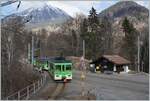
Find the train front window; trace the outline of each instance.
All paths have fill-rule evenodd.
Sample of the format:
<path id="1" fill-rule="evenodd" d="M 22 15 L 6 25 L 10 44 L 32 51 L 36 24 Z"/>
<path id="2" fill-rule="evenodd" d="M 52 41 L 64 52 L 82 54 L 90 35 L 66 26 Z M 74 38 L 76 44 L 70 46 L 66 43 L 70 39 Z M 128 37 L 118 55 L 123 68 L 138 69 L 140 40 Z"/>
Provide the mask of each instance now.
<path id="1" fill-rule="evenodd" d="M 56 71 L 61 71 L 61 65 L 56 65 L 55 68 Z"/>
<path id="2" fill-rule="evenodd" d="M 66 70 L 71 70 L 71 65 L 66 65 Z"/>
<path id="3" fill-rule="evenodd" d="M 47 68 L 48 66 L 48 60 L 47 62 Z"/>
<path id="4" fill-rule="evenodd" d="M 51 63 L 48 65 L 50 66 L 50 70 L 53 70 L 53 64 Z"/>
<path id="5" fill-rule="evenodd" d="M 62 67 L 62 71 L 65 71 L 65 68 L 63 64 Z"/>

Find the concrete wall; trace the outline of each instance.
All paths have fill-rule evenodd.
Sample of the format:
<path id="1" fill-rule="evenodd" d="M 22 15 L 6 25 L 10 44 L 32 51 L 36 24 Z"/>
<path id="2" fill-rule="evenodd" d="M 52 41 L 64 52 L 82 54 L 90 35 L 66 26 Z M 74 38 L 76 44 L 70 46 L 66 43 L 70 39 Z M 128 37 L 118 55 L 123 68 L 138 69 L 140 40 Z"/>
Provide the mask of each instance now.
<path id="1" fill-rule="evenodd" d="M 124 71 L 125 72 L 129 72 L 129 69 L 127 65 L 125 65 L 124 67 L 123 65 Z"/>
<path id="2" fill-rule="evenodd" d="M 128 73 L 129 71 L 129 69 L 127 65 L 124 65 L 122 68 L 125 70 L 123 71 L 119 71 L 121 72 Z M 116 65 L 114 65 L 113 70 L 114 72 L 118 70 L 116 69 L 121 67 L 116 67 Z"/>

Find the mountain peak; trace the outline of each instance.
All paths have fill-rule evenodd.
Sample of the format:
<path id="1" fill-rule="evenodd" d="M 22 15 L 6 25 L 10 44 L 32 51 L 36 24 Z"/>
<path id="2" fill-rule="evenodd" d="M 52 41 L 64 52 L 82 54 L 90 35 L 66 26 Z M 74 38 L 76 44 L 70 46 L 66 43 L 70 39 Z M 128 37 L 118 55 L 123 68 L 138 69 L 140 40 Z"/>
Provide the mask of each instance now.
<path id="1" fill-rule="evenodd" d="M 118 17 L 125 16 L 134 16 L 132 15 L 136 16 L 134 15 L 138 16 L 140 14 L 137 12 L 143 13 L 147 13 L 148 15 L 148 9 L 140 5 L 133 1 L 119 1 L 119 2 L 113 5 L 107 9 L 106 9 L 99 14 L 100 17 L 106 16 L 113 19 Z"/>
<path id="2" fill-rule="evenodd" d="M 131 5 L 129 6 L 133 5 L 131 6 L 135 5 L 139 5 L 135 2 L 133 1 L 119 1 L 119 2 L 114 5 L 119 5 L 117 4 L 125 5 Z"/>
<path id="3" fill-rule="evenodd" d="M 43 27 L 42 28 L 48 25 L 59 24 L 61 24 L 67 21 L 68 20 L 72 19 L 73 18 L 64 11 L 56 7 L 54 7 L 48 4 L 44 3 L 42 4 L 37 7 L 38 6 L 34 7 L 31 7 L 21 12 L 12 14 L 8 16 L 7 16 L 2 20 L 5 21 L 6 21 L 14 17 L 19 16 L 23 18 L 24 19 L 30 19 L 30 23 L 29 21 L 26 25 L 27 28 L 35 28 L 39 27 L 39 28 Z"/>
<path id="4" fill-rule="evenodd" d="M 30 23 L 29 21 L 28 26 L 30 26 L 30 24 L 33 28 L 35 27 L 39 27 L 44 25 L 47 26 L 45 25 L 56 24 L 60 24 L 72 18 L 64 11 L 58 8 L 52 6 L 48 4 L 45 3 L 43 4 L 38 7 L 32 7 L 25 10 L 21 12 L 13 14 L 8 17 L 11 17 L 13 15 L 21 16 L 25 18 L 25 19 L 30 18 L 31 18 Z"/>

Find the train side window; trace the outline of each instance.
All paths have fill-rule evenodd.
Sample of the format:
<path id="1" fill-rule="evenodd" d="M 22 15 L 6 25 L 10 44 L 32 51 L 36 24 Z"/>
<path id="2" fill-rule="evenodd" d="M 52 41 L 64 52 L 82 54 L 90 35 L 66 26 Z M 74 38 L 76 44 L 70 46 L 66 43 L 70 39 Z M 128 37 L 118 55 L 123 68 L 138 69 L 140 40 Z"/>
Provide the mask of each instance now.
<path id="1" fill-rule="evenodd" d="M 53 70 L 53 65 L 54 64 L 50 63 L 50 69 Z"/>
<path id="2" fill-rule="evenodd" d="M 61 65 L 55 65 L 55 70 L 61 71 Z"/>
<path id="3" fill-rule="evenodd" d="M 47 68 L 49 63 L 47 60 Z"/>
<path id="4" fill-rule="evenodd" d="M 66 65 L 66 70 L 71 70 L 71 65 Z"/>

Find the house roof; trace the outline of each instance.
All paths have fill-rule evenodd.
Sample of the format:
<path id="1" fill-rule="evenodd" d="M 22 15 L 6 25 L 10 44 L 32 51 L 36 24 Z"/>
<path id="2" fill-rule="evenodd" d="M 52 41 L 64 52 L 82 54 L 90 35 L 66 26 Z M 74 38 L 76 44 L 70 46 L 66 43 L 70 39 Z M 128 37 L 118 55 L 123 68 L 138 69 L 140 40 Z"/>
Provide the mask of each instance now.
<path id="1" fill-rule="evenodd" d="M 131 62 L 124 58 L 118 55 L 105 55 L 101 56 L 112 62 L 115 64 L 119 65 L 126 64 L 130 64 Z"/>

